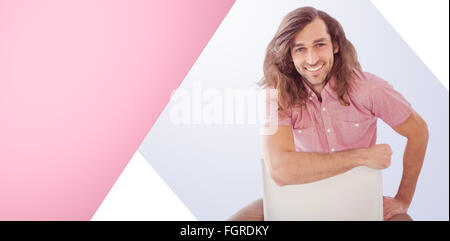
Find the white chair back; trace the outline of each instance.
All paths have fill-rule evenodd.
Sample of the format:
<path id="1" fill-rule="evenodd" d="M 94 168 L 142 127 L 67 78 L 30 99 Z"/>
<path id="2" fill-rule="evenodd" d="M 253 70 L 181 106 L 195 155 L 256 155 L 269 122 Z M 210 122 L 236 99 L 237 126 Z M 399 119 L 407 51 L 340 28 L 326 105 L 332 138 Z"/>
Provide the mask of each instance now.
<path id="1" fill-rule="evenodd" d="M 289 185 L 281 187 L 274 183 L 267 170 L 263 160 L 263 172 L 264 192 L 263 196 L 264 210 L 264 220 L 295 220 L 304 221 L 309 220 L 313 221 L 350 220 L 348 221 L 361 220 L 374 221 L 376 220 L 383 221 L 382 180 L 381 171 L 361 166 L 339 175 L 311 183 L 294 185 Z"/>

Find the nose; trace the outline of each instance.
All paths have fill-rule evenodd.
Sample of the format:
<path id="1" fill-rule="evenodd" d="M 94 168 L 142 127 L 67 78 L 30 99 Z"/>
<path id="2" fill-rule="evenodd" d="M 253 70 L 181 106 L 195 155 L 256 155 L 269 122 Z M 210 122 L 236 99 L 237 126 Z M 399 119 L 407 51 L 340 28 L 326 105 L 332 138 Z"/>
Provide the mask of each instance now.
<path id="1" fill-rule="evenodd" d="M 316 64 L 318 60 L 318 55 L 314 52 L 316 51 L 310 50 L 312 51 L 308 51 L 307 56 L 307 60 L 306 58 L 307 64 L 312 66 Z"/>

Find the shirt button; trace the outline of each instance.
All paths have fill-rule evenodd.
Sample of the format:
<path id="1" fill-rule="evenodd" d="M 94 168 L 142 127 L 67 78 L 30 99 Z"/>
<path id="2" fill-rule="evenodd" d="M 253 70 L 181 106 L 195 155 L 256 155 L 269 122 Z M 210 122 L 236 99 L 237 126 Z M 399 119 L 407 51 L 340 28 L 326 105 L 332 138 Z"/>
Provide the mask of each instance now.
<path id="1" fill-rule="evenodd" d="M 331 148 L 331 152 L 335 152 L 335 148 Z"/>
<path id="2" fill-rule="evenodd" d="M 326 108 L 324 107 L 323 106 L 322 111 L 326 111 Z"/>
<path id="3" fill-rule="evenodd" d="M 302 130 L 298 130 L 298 133 L 302 133 Z"/>
<path id="4" fill-rule="evenodd" d="M 356 122 L 355 127 L 359 127 L 359 123 L 357 123 Z"/>
<path id="5" fill-rule="evenodd" d="M 330 133 L 332 131 L 329 129 L 327 129 L 327 132 Z"/>

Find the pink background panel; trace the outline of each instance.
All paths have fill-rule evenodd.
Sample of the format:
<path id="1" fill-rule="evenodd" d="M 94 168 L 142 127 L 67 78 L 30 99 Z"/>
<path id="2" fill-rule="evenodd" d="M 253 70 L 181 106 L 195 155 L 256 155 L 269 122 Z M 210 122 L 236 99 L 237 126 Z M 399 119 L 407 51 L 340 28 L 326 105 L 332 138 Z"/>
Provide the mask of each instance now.
<path id="1" fill-rule="evenodd" d="M 98 1 L 87 0 L 77 1 L 44 0 L 38 1 L 0 0 L 0 220 L 89 220 L 95 212 L 169 100 L 171 91 L 177 88 L 233 4 L 234 0 L 212 1 L 208 0 Z"/>

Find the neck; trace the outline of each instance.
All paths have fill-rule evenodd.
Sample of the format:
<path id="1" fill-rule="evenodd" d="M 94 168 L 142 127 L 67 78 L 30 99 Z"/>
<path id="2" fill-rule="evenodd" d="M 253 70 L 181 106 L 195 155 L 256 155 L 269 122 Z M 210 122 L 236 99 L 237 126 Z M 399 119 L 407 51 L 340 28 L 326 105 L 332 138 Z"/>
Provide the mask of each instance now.
<path id="1" fill-rule="evenodd" d="M 329 81 L 329 77 L 327 76 L 321 83 L 315 84 L 310 83 L 308 80 L 305 81 L 306 83 L 320 99 L 321 96 L 321 93 L 325 86 L 328 82 Z"/>
<path id="2" fill-rule="evenodd" d="M 320 97 L 321 95 L 321 93 L 325 85 L 324 83 L 320 83 L 322 84 L 318 84 L 310 86 L 313 91 L 314 91 L 316 95 Z"/>
<path id="3" fill-rule="evenodd" d="M 325 85 L 329 82 L 328 81 L 327 77 L 325 80 L 318 84 L 312 84 L 307 80 L 305 81 L 306 83 L 316 95 L 320 97 L 320 92 L 321 94 L 324 87 L 325 89 Z"/>

